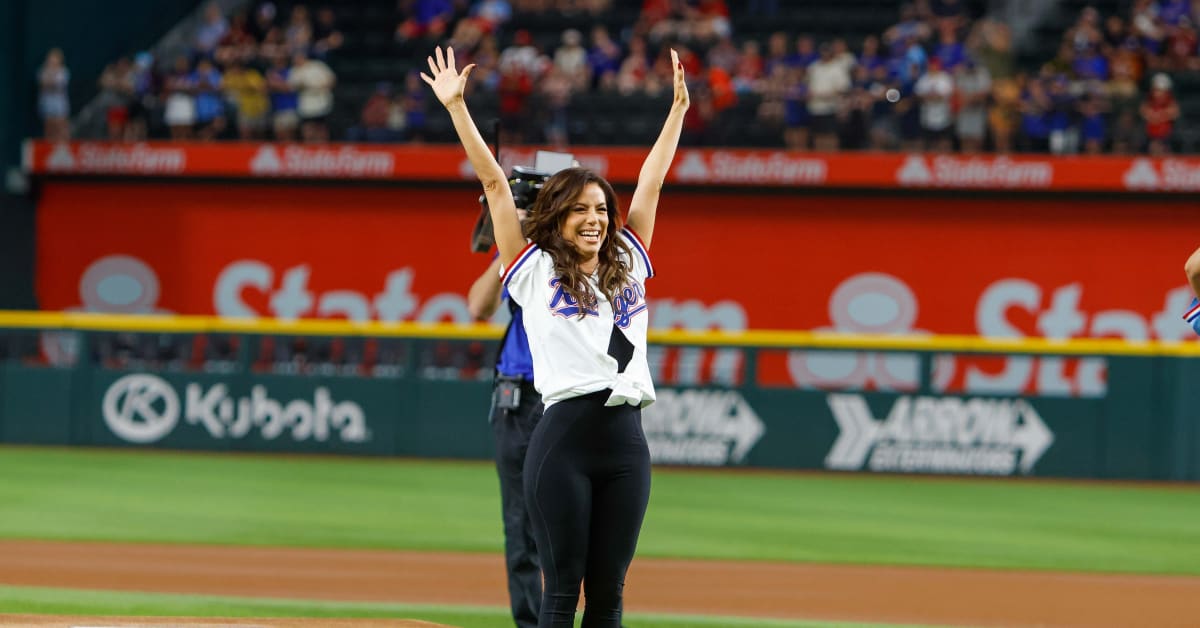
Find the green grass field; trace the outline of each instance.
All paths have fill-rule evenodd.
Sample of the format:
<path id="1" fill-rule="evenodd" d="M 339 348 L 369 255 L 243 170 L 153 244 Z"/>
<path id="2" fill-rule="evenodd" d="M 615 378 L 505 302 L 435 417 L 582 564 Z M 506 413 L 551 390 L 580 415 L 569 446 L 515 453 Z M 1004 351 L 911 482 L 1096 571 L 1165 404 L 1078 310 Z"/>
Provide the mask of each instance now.
<path id="1" fill-rule="evenodd" d="M 1194 485 L 1158 486 L 999 480 L 655 469 L 650 507 L 639 545 L 639 556 L 925 565 L 1200 575 L 1200 489 Z M 170 452 L 0 447 L 0 538 L 91 540 L 501 552 L 502 539 L 496 478 L 490 463 L 354 458 L 195 454 Z M 13 587 L 0 589 L 0 612 L 194 614 L 213 605 L 198 596 L 94 596 Z M 401 617 L 418 608 L 425 619 L 469 626 L 505 625 L 503 609 L 443 609 L 389 605 L 358 605 L 355 614 L 392 613 Z M 345 606 L 259 600 L 239 603 L 249 616 L 267 610 L 294 615 L 349 612 Z M 642 617 L 637 626 L 714 625 L 694 618 Z"/>

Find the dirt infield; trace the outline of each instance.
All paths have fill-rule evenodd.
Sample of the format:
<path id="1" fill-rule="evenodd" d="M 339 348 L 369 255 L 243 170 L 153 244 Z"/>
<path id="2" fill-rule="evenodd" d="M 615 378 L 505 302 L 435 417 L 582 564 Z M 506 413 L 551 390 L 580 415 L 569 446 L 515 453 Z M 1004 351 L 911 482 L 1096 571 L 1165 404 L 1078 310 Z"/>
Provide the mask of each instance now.
<path id="1" fill-rule="evenodd" d="M 643 612 L 981 626 L 1189 626 L 1200 616 L 1200 577 L 1184 577 L 717 561 L 672 560 L 637 558 L 628 576 L 626 606 L 629 612 Z M 0 584 L 35 586 L 325 600 L 436 604 L 507 605 L 501 555 L 411 552 L 25 541 L 0 541 Z M 205 617 L 189 626 L 277 626 L 269 620 L 222 620 Z M 42 617 L 21 625 L 68 625 L 63 620 Z M 185 625 L 180 618 L 155 622 L 141 617 L 142 625 Z M 377 620 L 339 624 L 359 627 L 382 625 Z M 0 626 L 20 623 L 15 616 L 0 616 Z M 115 618 L 105 618 L 99 625 L 114 626 Z M 415 621 L 412 626 L 434 625 Z"/>

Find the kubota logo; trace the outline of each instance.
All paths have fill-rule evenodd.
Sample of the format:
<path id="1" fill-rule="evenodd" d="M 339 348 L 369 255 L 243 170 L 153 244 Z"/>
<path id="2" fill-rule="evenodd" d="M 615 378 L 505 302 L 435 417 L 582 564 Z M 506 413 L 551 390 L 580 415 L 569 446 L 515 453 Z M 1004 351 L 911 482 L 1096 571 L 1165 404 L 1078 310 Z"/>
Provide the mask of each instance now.
<path id="1" fill-rule="evenodd" d="M 128 442 L 141 444 L 157 442 L 174 429 L 179 417 L 179 399 L 174 389 L 164 379 L 148 374 L 131 374 L 120 378 L 108 388 L 102 402 L 102 411 L 105 422 L 115 435 Z"/>
<path id="2" fill-rule="evenodd" d="M 334 402 L 329 390 L 321 385 L 315 388 L 312 401 L 297 399 L 284 402 L 271 397 L 264 385 L 253 386 L 249 397 L 236 398 L 230 395 L 226 385 L 218 383 L 205 390 L 200 384 L 187 383 L 182 413 L 179 394 L 171 384 L 156 375 L 139 373 L 123 376 L 110 385 L 102 400 L 102 412 L 105 423 L 116 436 L 130 443 L 147 444 L 159 441 L 174 430 L 182 414 L 188 424 L 201 426 L 212 438 L 243 438 L 256 428 L 263 439 L 273 440 L 288 432 L 295 441 L 312 440 L 324 442 L 334 433 L 342 442 L 357 443 L 370 441 L 371 436 L 362 407 L 353 401 Z"/>

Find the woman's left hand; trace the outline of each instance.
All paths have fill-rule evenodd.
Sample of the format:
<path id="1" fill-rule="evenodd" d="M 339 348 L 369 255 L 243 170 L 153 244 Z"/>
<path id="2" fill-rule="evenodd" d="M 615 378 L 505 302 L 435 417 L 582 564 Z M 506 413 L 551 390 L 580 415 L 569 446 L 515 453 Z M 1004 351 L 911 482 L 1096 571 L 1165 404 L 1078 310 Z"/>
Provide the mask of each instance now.
<path id="1" fill-rule="evenodd" d="M 683 66 L 679 60 L 678 53 L 672 48 L 670 52 L 671 56 L 674 78 L 674 97 L 673 106 L 682 108 L 686 110 L 690 104 L 690 98 L 685 79 Z"/>

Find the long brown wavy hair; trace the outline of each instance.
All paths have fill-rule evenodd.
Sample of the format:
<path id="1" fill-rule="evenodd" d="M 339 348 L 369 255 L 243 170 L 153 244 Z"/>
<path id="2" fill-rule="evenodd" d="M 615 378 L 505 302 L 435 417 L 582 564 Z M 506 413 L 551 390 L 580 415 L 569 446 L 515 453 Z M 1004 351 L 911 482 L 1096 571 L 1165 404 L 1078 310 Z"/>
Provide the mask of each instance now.
<path id="1" fill-rule="evenodd" d="M 599 184 L 605 197 L 608 219 L 607 229 L 599 251 L 598 280 L 600 289 L 611 305 L 629 281 L 629 268 L 623 260 L 631 260 L 633 253 L 628 244 L 618 235 L 622 225 L 615 192 L 608 182 L 591 170 L 583 168 L 569 168 L 558 172 L 547 180 L 529 211 L 529 215 L 523 226 L 524 236 L 550 254 L 563 289 L 582 306 L 595 307 L 597 297 L 580 266 L 584 259 L 574 244 L 562 237 L 562 226 L 577 199 L 589 183 Z M 585 315 L 581 307 L 580 318 Z"/>

